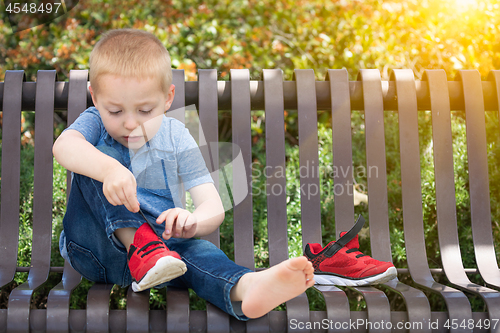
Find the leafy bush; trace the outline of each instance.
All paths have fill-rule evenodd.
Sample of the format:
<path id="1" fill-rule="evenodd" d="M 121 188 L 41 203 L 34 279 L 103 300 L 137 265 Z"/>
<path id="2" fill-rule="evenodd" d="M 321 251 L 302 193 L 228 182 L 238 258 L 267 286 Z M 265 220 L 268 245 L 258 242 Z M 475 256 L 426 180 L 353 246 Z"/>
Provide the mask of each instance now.
<path id="1" fill-rule="evenodd" d="M 199 68 L 218 68 L 222 78 L 227 80 L 230 68 L 249 68 L 253 79 L 259 79 L 263 68 L 282 68 L 287 79 L 291 79 L 295 68 L 312 68 L 323 79 L 328 68 L 347 68 L 353 80 L 359 68 L 379 68 L 384 78 L 389 79 L 389 70 L 395 68 L 412 68 L 420 78 L 424 68 L 442 68 L 453 77 L 459 69 L 478 69 L 484 77 L 493 69 L 500 66 L 499 46 L 496 42 L 499 31 L 498 0 L 458 3 L 454 0 L 396 0 L 383 2 L 376 0 L 357 1 L 283 0 L 240 0 L 208 1 L 192 0 L 146 1 L 89 0 L 81 2 L 67 14 L 46 25 L 13 34 L 7 22 L 0 20 L 0 82 L 6 69 L 25 69 L 29 81 L 33 80 L 38 69 L 57 69 L 60 79 L 67 78 L 69 70 L 87 68 L 90 51 L 101 34 L 109 29 L 131 27 L 153 31 L 170 50 L 173 67 L 186 69 L 187 78 L 194 79 Z"/>

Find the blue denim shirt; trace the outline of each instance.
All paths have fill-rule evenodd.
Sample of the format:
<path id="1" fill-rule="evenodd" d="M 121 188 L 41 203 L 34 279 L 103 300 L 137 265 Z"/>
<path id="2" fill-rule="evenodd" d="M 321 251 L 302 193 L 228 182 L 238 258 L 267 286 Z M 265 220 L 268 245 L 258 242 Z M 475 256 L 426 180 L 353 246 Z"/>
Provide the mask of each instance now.
<path id="1" fill-rule="evenodd" d="M 137 181 L 137 196 L 142 210 L 153 216 L 158 216 L 165 210 L 176 207 L 183 207 L 182 199 L 186 190 L 198 185 L 205 183 L 213 182 L 197 144 L 183 123 L 171 117 L 163 116 L 162 123 L 156 135 L 135 152 L 122 145 L 109 135 L 104 126 L 98 110 L 94 107 L 90 107 L 81 114 L 67 129 L 78 130 L 93 146 L 106 146 L 114 148 L 121 156 L 125 166 L 133 173 Z"/>

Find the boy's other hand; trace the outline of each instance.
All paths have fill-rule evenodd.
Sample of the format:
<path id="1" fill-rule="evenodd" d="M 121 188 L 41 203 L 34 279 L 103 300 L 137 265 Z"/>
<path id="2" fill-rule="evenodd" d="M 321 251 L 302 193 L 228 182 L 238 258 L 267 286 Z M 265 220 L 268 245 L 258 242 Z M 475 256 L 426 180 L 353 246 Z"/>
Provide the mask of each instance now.
<path id="1" fill-rule="evenodd" d="M 165 230 L 162 235 L 164 239 L 168 240 L 172 237 L 177 238 L 191 238 L 195 236 L 197 228 L 197 220 L 195 215 L 188 211 L 184 209 L 178 208 L 174 208 L 165 211 L 157 218 L 156 223 L 160 224 L 165 222 Z"/>
<path id="2" fill-rule="evenodd" d="M 103 192 L 106 198 L 113 206 L 124 205 L 130 211 L 135 213 L 139 211 L 139 203 L 137 197 L 137 184 L 134 175 L 126 168 L 120 165 L 120 166 L 112 169 L 103 179 Z"/>

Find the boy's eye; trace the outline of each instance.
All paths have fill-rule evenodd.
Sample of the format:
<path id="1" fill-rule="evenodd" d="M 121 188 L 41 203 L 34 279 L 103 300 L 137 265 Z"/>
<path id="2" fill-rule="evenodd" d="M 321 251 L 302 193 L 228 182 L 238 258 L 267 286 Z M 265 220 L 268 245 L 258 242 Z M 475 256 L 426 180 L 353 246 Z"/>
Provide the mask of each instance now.
<path id="1" fill-rule="evenodd" d="M 148 114 L 152 112 L 152 108 L 151 110 L 139 110 L 143 113 Z"/>
<path id="2" fill-rule="evenodd" d="M 122 110 L 112 111 L 109 110 L 109 113 L 115 115 L 119 114 L 121 111 Z"/>

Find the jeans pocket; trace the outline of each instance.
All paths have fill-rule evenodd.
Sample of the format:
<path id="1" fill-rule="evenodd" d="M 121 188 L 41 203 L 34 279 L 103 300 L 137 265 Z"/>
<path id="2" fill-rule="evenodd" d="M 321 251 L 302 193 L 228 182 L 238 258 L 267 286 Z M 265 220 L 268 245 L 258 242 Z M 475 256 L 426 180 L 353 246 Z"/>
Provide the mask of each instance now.
<path id="1" fill-rule="evenodd" d="M 77 244 L 70 240 L 67 245 L 67 251 L 72 267 L 88 280 L 101 283 L 106 283 L 106 274 L 104 266 L 100 262 L 94 254 L 89 250 Z"/>

